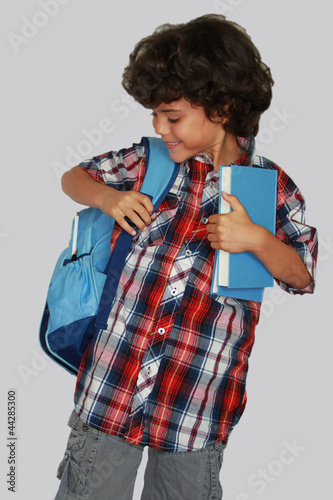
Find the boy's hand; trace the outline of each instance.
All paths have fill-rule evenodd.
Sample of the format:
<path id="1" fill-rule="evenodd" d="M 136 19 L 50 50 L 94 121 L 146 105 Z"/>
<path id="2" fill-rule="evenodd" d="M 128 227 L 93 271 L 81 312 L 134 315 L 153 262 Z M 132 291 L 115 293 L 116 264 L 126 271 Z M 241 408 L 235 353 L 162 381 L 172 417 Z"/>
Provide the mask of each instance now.
<path id="1" fill-rule="evenodd" d="M 101 210 L 108 215 L 113 217 L 123 229 L 134 236 L 137 232 L 126 222 L 125 217 L 126 217 L 136 225 L 139 229 L 143 231 L 147 229 L 147 225 L 156 218 L 156 214 L 150 215 L 154 209 L 153 205 L 149 197 L 137 191 L 119 191 L 113 188 L 111 193 L 109 187 L 104 192 L 99 205 Z"/>
<path id="2" fill-rule="evenodd" d="M 208 239 L 213 249 L 220 249 L 232 253 L 237 253 L 245 251 L 251 251 L 258 257 L 272 275 L 277 279 L 286 283 L 293 287 L 301 289 L 307 287 L 313 280 L 300 256 L 292 246 L 284 243 L 262 226 L 253 223 L 247 213 L 244 207 L 239 201 L 236 196 L 227 194 L 222 192 L 223 199 L 229 203 L 233 211 L 227 214 L 215 214 L 209 217 L 209 224 L 207 225 Z"/>
<path id="3" fill-rule="evenodd" d="M 219 249 L 231 253 L 237 253 L 247 251 L 253 251 L 258 241 L 260 234 L 260 227 L 252 222 L 244 207 L 235 195 L 230 195 L 222 191 L 222 198 L 230 204 L 232 211 L 227 214 L 215 214 L 209 217 L 209 224 L 207 225 L 208 239 L 213 249 Z"/>

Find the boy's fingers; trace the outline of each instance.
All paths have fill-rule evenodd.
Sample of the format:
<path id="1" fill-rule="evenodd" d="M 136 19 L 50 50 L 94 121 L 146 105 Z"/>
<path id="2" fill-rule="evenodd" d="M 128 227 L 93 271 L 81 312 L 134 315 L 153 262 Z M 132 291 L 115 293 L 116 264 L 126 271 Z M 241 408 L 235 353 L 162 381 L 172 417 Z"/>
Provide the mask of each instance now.
<path id="1" fill-rule="evenodd" d="M 228 214 L 215 214 L 209 217 L 209 222 L 206 227 L 207 232 L 209 233 L 216 232 L 216 230 L 220 227 L 223 222 L 223 218 Z"/>
<path id="2" fill-rule="evenodd" d="M 206 225 L 207 231 L 209 227 L 210 229 L 211 230 L 212 230 L 216 223 L 220 222 L 221 218 L 224 214 L 219 214 L 217 214 L 217 213 L 212 215 L 208 217 L 209 223 Z M 227 214 L 225 214 L 225 215 L 229 215 Z"/>
<path id="3" fill-rule="evenodd" d="M 138 229 L 142 231 L 146 230 L 148 228 L 147 227 L 144 221 L 134 212 L 129 216 L 127 215 L 124 217 L 120 217 L 117 221 L 120 226 L 126 231 L 130 234 L 135 235 Z M 134 225 L 135 227 L 132 226 Z"/>
<path id="4" fill-rule="evenodd" d="M 147 229 L 147 227 L 156 216 L 150 216 L 154 209 L 153 205 L 149 197 L 139 192 L 129 191 L 131 192 L 120 192 L 117 196 L 117 203 L 114 211 L 110 211 L 110 215 L 113 216 L 121 227 L 123 229 L 131 235 L 135 235 L 137 229 L 143 231 Z"/>
<path id="5" fill-rule="evenodd" d="M 151 214 L 153 212 L 154 208 L 154 207 L 151 200 L 149 196 L 145 195 L 143 195 L 145 199 L 144 200 L 144 205 L 146 208 L 148 213 Z"/>
<path id="6" fill-rule="evenodd" d="M 122 228 L 126 230 L 129 233 L 134 235 L 136 233 L 136 229 L 143 231 L 147 230 L 147 225 L 149 225 L 152 219 L 152 218 L 149 214 L 145 208 L 140 205 L 140 206 L 127 211 L 123 216 L 118 218 L 118 222 Z M 130 223 L 133 223 L 135 227 L 134 230 Z"/>
<path id="7" fill-rule="evenodd" d="M 150 214 L 154 211 L 154 207 L 149 197 L 141 193 L 135 192 L 134 196 L 131 199 L 131 203 L 127 202 L 128 206 L 126 210 L 124 210 L 125 215 L 136 225 L 139 229 L 144 230 L 146 225 L 150 224 L 151 220 Z"/>
<path id="8" fill-rule="evenodd" d="M 121 228 L 133 236 L 137 233 L 136 232 L 134 228 L 129 225 L 124 218 L 122 219 L 120 219 L 117 221 Z"/>
<path id="9" fill-rule="evenodd" d="M 146 224 L 150 224 L 151 220 L 151 217 L 149 212 L 146 207 L 140 204 L 137 205 L 133 207 L 134 215 L 137 214 L 142 221 Z M 142 225 L 141 225 L 135 224 L 141 229 L 143 229 Z M 136 223 L 132 218 L 133 217 L 130 217 L 133 222 Z M 139 223 L 140 224 L 140 221 L 138 221 Z"/>
<path id="10" fill-rule="evenodd" d="M 154 208 L 154 207 L 149 196 L 144 194 L 140 192 L 131 192 L 136 194 L 134 195 L 137 201 L 140 205 L 144 206 L 146 210 L 149 214 L 153 212 Z"/>
<path id="11" fill-rule="evenodd" d="M 139 230 L 143 231 L 147 229 L 147 224 L 149 224 L 150 220 L 149 214 L 148 213 L 149 220 L 146 224 L 145 220 L 135 211 L 130 211 L 132 212 L 128 213 L 126 217 L 136 226 Z M 148 218 L 146 217 L 145 217 L 146 219 Z"/>

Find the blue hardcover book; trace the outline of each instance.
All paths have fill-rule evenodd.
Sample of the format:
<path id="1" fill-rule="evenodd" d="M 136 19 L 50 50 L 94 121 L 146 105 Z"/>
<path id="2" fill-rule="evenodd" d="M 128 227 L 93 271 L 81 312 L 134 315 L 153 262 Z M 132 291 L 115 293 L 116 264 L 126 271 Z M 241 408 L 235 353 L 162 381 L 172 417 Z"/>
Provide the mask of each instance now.
<path id="1" fill-rule="evenodd" d="M 220 189 L 236 196 L 245 208 L 252 221 L 265 227 L 275 235 L 276 211 L 277 171 L 254 167 L 246 167 L 238 165 L 220 168 Z M 215 294 L 256 301 L 262 301 L 264 288 L 273 286 L 274 280 L 270 273 L 258 258 L 252 252 L 228 253 L 217 249 L 215 257 L 214 269 L 211 292 Z M 219 196 L 219 213 L 229 213 L 230 205 Z"/>

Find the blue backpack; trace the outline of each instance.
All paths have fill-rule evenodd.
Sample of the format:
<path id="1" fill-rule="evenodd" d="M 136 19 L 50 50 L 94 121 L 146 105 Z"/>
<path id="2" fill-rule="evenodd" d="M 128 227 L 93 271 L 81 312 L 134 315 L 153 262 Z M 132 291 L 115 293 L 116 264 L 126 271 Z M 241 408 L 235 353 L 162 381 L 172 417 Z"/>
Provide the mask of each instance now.
<path id="1" fill-rule="evenodd" d="M 60 255 L 55 266 L 47 294 L 46 303 L 40 326 L 39 335 L 41 346 L 45 353 L 72 374 L 77 374 L 84 353 L 98 328 L 107 329 L 107 321 L 133 236 L 122 230 L 111 255 L 110 254 L 110 242 L 115 220 L 98 209 L 89 208 L 79 211 L 78 231 L 74 231 L 74 220 L 69 245 Z M 179 165 L 173 162 L 163 141 L 156 138 L 143 138 L 146 156 L 146 171 L 144 180 L 140 191 L 151 198 L 155 211 L 168 193 L 174 182 L 179 170 Z M 72 251 L 74 237 L 78 253 L 73 257 Z"/>

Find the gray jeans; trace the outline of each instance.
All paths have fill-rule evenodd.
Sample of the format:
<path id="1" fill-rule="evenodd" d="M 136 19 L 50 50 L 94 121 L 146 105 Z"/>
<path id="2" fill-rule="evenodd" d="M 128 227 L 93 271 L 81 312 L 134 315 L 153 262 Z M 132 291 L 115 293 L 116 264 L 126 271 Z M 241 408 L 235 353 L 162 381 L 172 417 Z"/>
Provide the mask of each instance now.
<path id="1" fill-rule="evenodd" d="M 68 423 L 71 429 L 64 457 L 59 466 L 57 476 L 61 481 L 55 500 L 77 500 L 81 499 L 108 500 L 131 500 L 133 496 L 134 486 L 138 468 L 142 458 L 143 447 L 130 444 L 118 437 L 101 432 L 84 424 L 73 410 Z M 221 441 L 201 450 L 190 452 L 162 452 L 152 448 L 148 448 L 148 462 L 145 470 L 144 485 L 141 500 L 222 500 L 222 490 L 219 479 L 219 473 L 222 465 L 223 453 L 227 443 Z"/>

